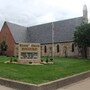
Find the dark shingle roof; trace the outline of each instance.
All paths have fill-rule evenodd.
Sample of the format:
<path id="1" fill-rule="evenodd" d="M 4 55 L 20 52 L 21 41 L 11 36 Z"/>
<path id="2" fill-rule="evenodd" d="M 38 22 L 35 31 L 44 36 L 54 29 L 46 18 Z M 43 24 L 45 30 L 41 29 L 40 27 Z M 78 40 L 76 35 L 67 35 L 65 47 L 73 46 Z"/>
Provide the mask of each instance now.
<path id="1" fill-rule="evenodd" d="M 10 30 L 13 37 L 16 43 L 23 42 L 28 42 L 27 35 L 27 27 L 22 26 L 18 25 L 8 22 L 6 22 L 9 28 L 9 30 Z"/>
<path id="2" fill-rule="evenodd" d="M 83 21 L 83 18 L 81 17 L 77 17 L 79 18 L 76 18 L 65 20 L 54 22 L 54 33 L 55 31 L 54 35 L 55 33 L 54 38 L 54 42 L 64 42 L 73 41 L 73 36 L 74 38 L 73 34 L 76 26 L 80 25 Z M 27 28 L 29 36 L 28 38 L 30 39 L 30 42 L 34 42 L 35 44 L 35 42 L 40 43 L 51 43 L 52 31 L 52 23 L 46 23 L 48 24 L 36 25 L 38 26 L 29 27 Z"/>
<path id="3" fill-rule="evenodd" d="M 11 22 L 6 22 L 9 28 L 16 43 L 23 42 L 28 43 L 26 42 L 37 43 L 43 43 L 41 44 L 46 43 L 51 43 L 52 39 L 51 41 L 52 33 L 52 23 L 50 23 L 34 26 L 30 27 L 26 27 L 10 23 Z M 54 22 L 54 33 L 55 31 L 54 36 L 54 42 L 64 42 L 73 41 L 73 34 L 76 26 L 80 25 L 83 21 L 83 18 L 81 17 L 77 17 L 79 18 L 75 18 L 66 20 L 58 21 Z"/>

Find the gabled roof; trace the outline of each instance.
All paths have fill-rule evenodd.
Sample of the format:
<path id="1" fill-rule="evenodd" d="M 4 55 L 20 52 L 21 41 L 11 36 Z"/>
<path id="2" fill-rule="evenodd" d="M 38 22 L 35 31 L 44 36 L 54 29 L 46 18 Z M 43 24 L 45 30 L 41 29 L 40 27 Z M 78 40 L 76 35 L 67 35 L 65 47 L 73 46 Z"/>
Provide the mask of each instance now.
<path id="1" fill-rule="evenodd" d="M 52 42 L 51 38 L 52 40 L 52 23 L 48 23 L 40 25 L 30 27 L 26 27 L 18 25 L 8 22 L 5 23 L 7 24 L 10 31 L 16 43 L 24 42 L 25 43 L 29 42 L 30 44 L 30 42 L 33 43 L 42 43 L 40 44 L 46 43 L 50 43 Z M 73 36 L 74 38 L 73 34 L 76 26 L 80 25 L 83 21 L 83 18 L 82 17 L 78 17 L 76 18 L 70 19 L 59 21 L 53 22 L 54 24 L 54 41 L 55 43 L 60 42 L 66 42 L 73 41 Z"/>
<path id="2" fill-rule="evenodd" d="M 5 23 L 7 24 L 10 31 L 16 43 L 23 42 L 28 42 L 27 37 L 27 27 L 22 26 L 18 25 L 8 22 Z"/>
<path id="3" fill-rule="evenodd" d="M 79 26 L 83 21 L 83 18 L 82 17 L 78 17 L 76 18 L 70 19 L 59 21 L 54 22 L 54 40 L 55 44 L 57 42 L 64 42 L 73 41 L 73 36 L 74 38 L 73 34 L 74 34 L 75 27 Z M 34 42 L 35 44 L 35 42 L 40 43 L 51 43 L 52 39 L 51 41 L 52 33 L 52 23 L 46 23 L 48 24 L 36 25 L 38 26 L 29 27 L 27 28 L 29 36 L 30 42 Z"/>

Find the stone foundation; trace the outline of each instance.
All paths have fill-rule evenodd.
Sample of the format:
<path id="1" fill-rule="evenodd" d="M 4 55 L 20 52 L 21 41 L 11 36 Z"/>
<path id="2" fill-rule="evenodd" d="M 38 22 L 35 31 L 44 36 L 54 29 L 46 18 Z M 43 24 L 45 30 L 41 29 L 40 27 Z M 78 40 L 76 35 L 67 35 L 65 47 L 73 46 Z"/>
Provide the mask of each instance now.
<path id="1" fill-rule="evenodd" d="M 18 60 L 18 63 L 23 64 L 40 64 L 42 62 L 39 60 Z"/>

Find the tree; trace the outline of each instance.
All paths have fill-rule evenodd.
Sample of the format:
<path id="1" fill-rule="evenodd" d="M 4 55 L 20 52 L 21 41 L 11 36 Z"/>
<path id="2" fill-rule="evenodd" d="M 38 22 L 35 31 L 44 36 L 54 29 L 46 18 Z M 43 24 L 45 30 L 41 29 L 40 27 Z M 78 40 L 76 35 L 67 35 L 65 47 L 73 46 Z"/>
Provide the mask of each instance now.
<path id="1" fill-rule="evenodd" d="M 8 47 L 6 43 L 6 41 L 2 41 L 1 46 L 1 52 L 3 55 L 6 50 L 7 52 L 7 47 Z"/>
<path id="2" fill-rule="evenodd" d="M 76 27 L 76 31 L 74 33 L 74 39 L 75 45 L 79 47 L 81 50 L 82 57 L 87 58 L 87 47 L 90 47 L 90 23 L 82 23 L 80 26 Z"/>

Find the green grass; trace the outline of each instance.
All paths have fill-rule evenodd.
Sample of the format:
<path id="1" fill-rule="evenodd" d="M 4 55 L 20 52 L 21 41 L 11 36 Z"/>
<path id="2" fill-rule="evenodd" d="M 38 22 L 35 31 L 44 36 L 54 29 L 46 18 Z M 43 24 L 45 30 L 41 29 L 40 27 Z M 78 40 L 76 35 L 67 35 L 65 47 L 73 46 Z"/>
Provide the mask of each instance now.
<path id="1" fill-rule="evenodd" d="M 54 63 L 53 65 L 28 65 L 20 64 L 22 65 L 18 64 L 5 64 L 4 62 L 11 59 L 9 58 L 11 57 L 7 57 L 1 56 L 0 59 L 0 77 L 8 78 L 10 79 L 26 82 L 36 84 L 38 84 L 51 81 L 53 80 L 60 79 L 60 78 L 76 74 L 77 73 L 79 73 L 85 71 L 90 70 L 90 60 L 83 59 L 79 59 L 65 58 L 55 58 Z"/>

